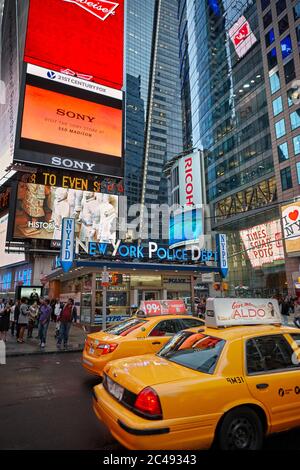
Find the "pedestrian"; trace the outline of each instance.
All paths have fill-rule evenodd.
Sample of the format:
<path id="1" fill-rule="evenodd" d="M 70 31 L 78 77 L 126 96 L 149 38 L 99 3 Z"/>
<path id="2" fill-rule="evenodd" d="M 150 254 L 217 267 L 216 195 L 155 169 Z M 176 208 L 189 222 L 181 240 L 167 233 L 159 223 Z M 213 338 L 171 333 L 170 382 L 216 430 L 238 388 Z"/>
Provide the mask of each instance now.
<path id="1" fill-rule="evenodd" d="M 16 300 L 15 304 L 14 313 L 14 324 L 13 328 L 12 333 L 14 333 L 14 328 L 16 328 L 16 336 L 17 340 L 19 338 L 20 328 L 19 322 L 20 308 L 20 300 Z"/>
<path id="2" fill-rule="evenodd" d="M 5 343 L 7 339 L 7 331 L 9 330 L 10 324 L 10 315 L 12 303 L 9 301 L 0 311 L 0 340 L 4 340 Z M 2 306 L 3 307 L 3 303 Z"/>
<path id="3" fill-rule="evenodd" d="M 288 324 L 288 319 L 290 312 L 290 303 L 288 299 L 289 298 L 285 298 L 282 302 L 281 307 L 281 314 L 283 323 L 286 327 Z"/>
<path id="4" fill-rule="evenodd" d="M 59 334 L 60 324 L 59 317 L 61 313 L 62 309 L 62 305 L 58 298 L 55 303 L 54 310 L 55 319 L 56 323 L 55 334 L 55 338 L 58 338 Z"/>
<path id="5" fill-rule="evenodd" d="M 297 328 L 300 328 L 300 298 L 294 301 L 294 323 Z"/>
<path id="6" fill-rule="evenodd" d="M 49 323 L 51 319 L 51 309 L 50 302 L 48 298 L 44 298 L 41 305 L 40 309 L 39 324 L 39 330 L 40 348 L 44 348 L 46 344 L 46 340 Z"/>
<path id="7" fill-rule="evenodd" d="M 25 296 L 21 299 L 20 312 L 18 323 L 20 328 L 18 337 L 17 342 L 20 343 L 24 343 L 23 337 L 24 335 L 25 329 L 26 329 L 28 325 L 29 315 L 29 311 L 28 300 Z"/>
<path id="8" fill-rule="evenodd" d="M 57 317 L 56 317 L 55 313 L 55 309 L 56 301 L 57 300 L 53 299 L 50 301 L 51 311 L 51 321 L 56 322 Z"/>
<path id="9" fill-rule="evenodd" d="M 29 308 L 28 330 L 27 338 L 32 338 L 32 333 L 37 319 L 39 307 L 37 301 L 34 301 L 34 302 Z"/>
<path id="10" fill-rule="evenodd" d="M 13 304 L 11 308 L 10 315 L 10 327 L 11 335 L 14 336 L 15 324 L 15 306 L 17 305 Z"/>
<path id="11" fill-rule="evenodd" d="M 77 322 L 77 310 L 73 299 L 69 297 L 68 301 L 63 308 L 59 318 L 60 324 L 59 336 L 58 337 L 57 346 L 60 350 L 62 341 L 64 342 L 64 346 L 65 350 L 68 346 L 69 333 L 72 321 Z"/>

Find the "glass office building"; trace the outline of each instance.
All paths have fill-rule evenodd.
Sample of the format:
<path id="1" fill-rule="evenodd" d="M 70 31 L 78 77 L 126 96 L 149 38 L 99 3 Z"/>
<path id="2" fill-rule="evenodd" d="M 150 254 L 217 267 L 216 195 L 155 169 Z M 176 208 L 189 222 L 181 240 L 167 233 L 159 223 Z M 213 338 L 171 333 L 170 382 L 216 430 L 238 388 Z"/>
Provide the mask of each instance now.
<path id="1" fill-rule="evenodd" d="M 252 0 L 231 1 L 227 0 L 180 0 L 178 8 L 181 70 L 181 93 L 183 105 L 184 139 L 185 145 L 203 150 L 206 185 L 206 201 L 210 207 L 210 217 L 205 226 L 210 230 L 227 233 L 229 246 L 229 269 L 228 286 L 230 295 L 267 295 L 286 289 L 284 266 L 284 259 L 268 262 L 262 258 L 259 266 L 254 266 L 253 258 L 241 237 L 241 231 L 279 219 L 279 212 L 276 204 L 277 196 L 266 91 L 259 31 L 257 4 Z"/>
<path id="2" fill-rule="evenodd" d="M 126 46 L 125 50 L 126 72 L 126 137 L 125 160 L 125 186 L 128 199 L 128 205 L 141 202 L 148 204 L 155 203 L 167 202 L 167 187 L 166 182 L 162 176 L 162 169 L 166 161 L 182 150 L 181 110 L 178 50 L 178 37 L 177 0 L 128 0 L 126 14 Z"/>

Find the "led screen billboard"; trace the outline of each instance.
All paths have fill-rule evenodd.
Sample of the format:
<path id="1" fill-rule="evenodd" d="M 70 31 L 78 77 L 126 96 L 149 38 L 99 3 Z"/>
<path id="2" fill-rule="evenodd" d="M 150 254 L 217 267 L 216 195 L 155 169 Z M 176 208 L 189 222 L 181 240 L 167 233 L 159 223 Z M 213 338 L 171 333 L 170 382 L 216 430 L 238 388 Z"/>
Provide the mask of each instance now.
<path id="1" fill-rule="evenodd" d="M 300 253 L 300 202 L 295 202 L 281 207 L 282 215 L 282 222 L 284 234 L 286 253 L 291 254 Z"/>
<path id="2" fill-rule="evenodd" d="M 92 89 L 82 89 L 81 84 L 72 86 L 56 80 L 50 80 L 34 74 L 31 67 L 31 73 L 27 73 L 19 109 L 18 129 L 14 157 L 14 161 L 23 162 L 71 170 L 81 170 L 87 173 L 116 177 L 123 177 L 123 107 L 122 92 L 97 85 Z"/>
<path id="3" fill-rule="evenodd" d="M 21 139 L 28 139 L 68 147 L 72 147 L 101 154 L 110 155 L 121 158 L 122 146 L 122 110 L 96 103 L 87 101 L 29 85 L 26 86 L 21 135 Z"/>
<path id="4" fill-rule="evenodd" d="M 123 62 L 124 8 L 124 0 L 113 1 L 103 0 L 30 0 L 24 58 L 26 62 L 70 75 L 104 84 L 120 90 L 123 84 Z"/>
<path id="5" fill-rule="evenodd" d="M 181 209 L 170 215 L 169 228 L 169 242 L 170 248 L 175 248 L 173 247 L 189 244 L 193 244 L 199 242 L 199 238 L 203 233 L 203 213 L 202 209 L 198 208 L 188 209 L 183 210 Z"/>
<path id="6" fill-rule="evenodd" d="M 27 183 L 19 183 L 17 193 L 16 209 L 14 221 L 13 238 L 18 239 L 38 239 L 61 240 L 62 219 L 65 217 L 74 217 L 76 222 L 75 227 L 75 236 L 81 240 L 86 242 L 90 241 L 110 243 L 116 241 L 116 225 L 118 214 L 118 196 L 79 190 Z"/>
<path id="7" fill-rule="evenodd" d="M 240 235 L 252 267 L 258 268 L 264 265 L 272 264 L 275 261 L 284 261 L 284 253 L 280 220 L 278 219 L 240 231 Z"/>
<path id="8" fill-rule="evenodd" d="M 0 218 L 0 254 L 1 252 L 0 261 L 0 268 L 13 264 L 20 263 L 25 261 L 25 256 L 22 252 L 21 254 L 15 253 L 6 253 L 5 251 L 7 231 L 8 221 L 8 215 L 6 215 Z"/>
<path id="9" fill-rule="evenodd" d="M 234 46 L 236 53 L 240 59 L 248 52 L 248 50 L 258 41 L 252 31 L 249 23 L 244 16 L 241 16 L 235 24 L 230 28 L 229 32 L 229 36 Z"/>

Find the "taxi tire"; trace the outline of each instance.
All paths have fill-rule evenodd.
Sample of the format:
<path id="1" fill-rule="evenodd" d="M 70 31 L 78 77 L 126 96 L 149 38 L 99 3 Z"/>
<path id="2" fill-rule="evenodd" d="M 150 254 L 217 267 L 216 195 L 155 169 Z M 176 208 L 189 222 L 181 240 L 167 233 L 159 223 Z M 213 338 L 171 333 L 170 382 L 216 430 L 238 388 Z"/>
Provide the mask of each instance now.
<path id="1" fill-rule="evenodd" d="M 241 406 L 230 411 L 225 415 L 220 425 L 218 433 L 218 445 L 221 450 L 260 450 L 263 444 L 264 434 L 262 422 L 256 412 L 246 406 Z M 250 446 L 246 441 L 250 439 Z"/>

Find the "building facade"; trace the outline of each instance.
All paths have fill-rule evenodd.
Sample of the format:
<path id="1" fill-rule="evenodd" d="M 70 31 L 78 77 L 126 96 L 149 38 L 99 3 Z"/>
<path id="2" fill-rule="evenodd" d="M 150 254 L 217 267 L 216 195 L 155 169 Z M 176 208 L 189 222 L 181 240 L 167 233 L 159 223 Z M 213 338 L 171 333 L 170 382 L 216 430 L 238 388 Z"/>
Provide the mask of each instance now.
<path id="1" fill-rule="evenodd" d="M 264 65 L 260 34 L 259 10 L 254 0 L 243 0 L 239 2 L 216 0 L 195 1 L 191 0 L 180 0 L 179 5 L 180 57 L 181 61 L 181 95 L 183 99 L 184 144 L 203 150 L 206 187 L 206 199 L 211 213 L 206 222 L 206 229 L 228 234 L 229 264 L 228 289 L 230 295 L 270 295 L 280 292 L 287 292 L 282 239 L 280 233 L 278 197 L 272 150 L 272 134 L 270 126 L 266 84 L 264 78 Z M 275 256 L 274 239 L 280 252 Z"/>

